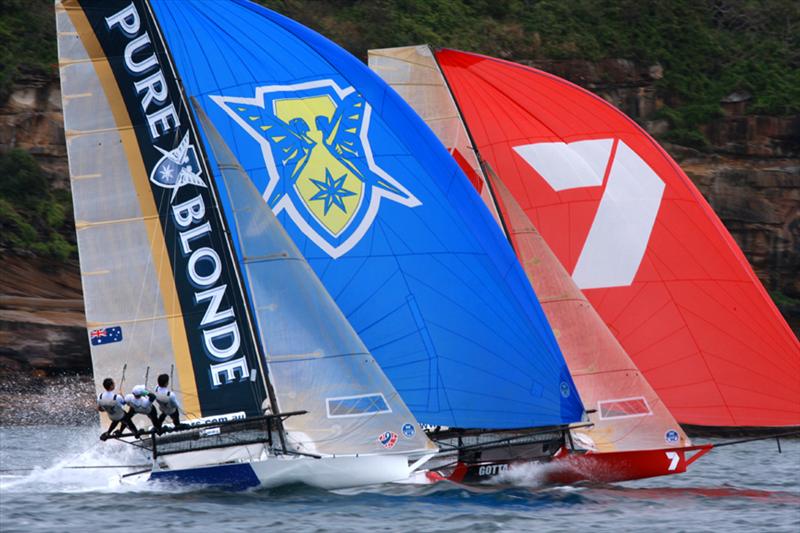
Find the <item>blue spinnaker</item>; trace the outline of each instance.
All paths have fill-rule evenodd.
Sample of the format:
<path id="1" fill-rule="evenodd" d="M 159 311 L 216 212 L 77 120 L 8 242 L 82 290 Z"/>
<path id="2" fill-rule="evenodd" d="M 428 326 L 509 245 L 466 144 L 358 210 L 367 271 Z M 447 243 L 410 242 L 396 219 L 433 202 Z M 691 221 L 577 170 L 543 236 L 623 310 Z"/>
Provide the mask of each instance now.
<path id="1" fill-rule="evenodd" d="M 580 421 L 584 410 L 561 353 L 533 291 L 502 232 L 462 171 L 422 120 L 385 83 L 348 52 L 313 31 L 264 8 L 244 1 L 192 2 L 151 1 L 187 94 L 196 98 L 328 290 L 419 421 L 427 424 L 490 429 L 546 426 Z M 222 205 L 230 213 L 223 192 Z"/>

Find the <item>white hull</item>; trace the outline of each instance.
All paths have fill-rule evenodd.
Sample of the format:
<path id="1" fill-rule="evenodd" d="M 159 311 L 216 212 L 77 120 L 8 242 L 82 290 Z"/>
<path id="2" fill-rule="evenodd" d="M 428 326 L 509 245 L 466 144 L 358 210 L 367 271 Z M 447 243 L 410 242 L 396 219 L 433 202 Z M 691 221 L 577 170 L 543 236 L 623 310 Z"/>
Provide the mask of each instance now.
<path id="1" fill-rule="evenodd" d="M 302 457 L 276 458 L 251 464 L 263 487 L 272 487 L 288 484 L 301 483 L 324 489 L 335 489 L 378 484 L 408 479 L 410 473 L 408 456 L 386 456 L 335 457 L 324 457 L 320 459 Z"/>
<path id="2" fill-rule="evenodd" d="M 150 475 L 151 481 L 216 486 L 238 490 L 258 487 L 269 488 L 293 484 L 302 484 L 325 489 L 339 489 L 407 480 L 412 472 L 408 455 L 324 456 L 320 458 L 291 455 L 267 455 L 262 444 L 215 450 L 208 450 L 178 454 L 160 459 L 159 464 Z"/>

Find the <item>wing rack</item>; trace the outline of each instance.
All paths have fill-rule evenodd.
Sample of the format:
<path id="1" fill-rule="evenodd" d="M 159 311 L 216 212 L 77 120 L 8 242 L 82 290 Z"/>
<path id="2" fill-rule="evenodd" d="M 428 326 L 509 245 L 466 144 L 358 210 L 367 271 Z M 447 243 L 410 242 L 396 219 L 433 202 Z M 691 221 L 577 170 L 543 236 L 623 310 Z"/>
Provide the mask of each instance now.
<path id="1" fill-rule="evenodd" d="M 279 435 L 283 421 L 290 417 L 306 414 L 308 411 L 295 411 L 271 415 L 266 415 L 237 420 L 214 422 L 192 425 L 183 425 L 178 428 L 164 428 L 165 434 L 160 435 L 153 428 L 140 440 L 129 440 L 138 436 L 129 432 L 114 436 L 115 439 L 149 451 L 154 461 L 160 457 L 182 453 L 254 444 L 267 444 L 270 450 L 277 454 L 304 455 L 314 457 L 320 456 L 288 450 Z"/>

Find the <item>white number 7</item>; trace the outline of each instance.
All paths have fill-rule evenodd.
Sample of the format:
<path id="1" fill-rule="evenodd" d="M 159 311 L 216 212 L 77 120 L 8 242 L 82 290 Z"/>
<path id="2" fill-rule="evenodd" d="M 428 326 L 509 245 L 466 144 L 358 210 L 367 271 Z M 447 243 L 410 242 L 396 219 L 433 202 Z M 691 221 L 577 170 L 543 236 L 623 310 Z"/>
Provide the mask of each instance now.
<path id="1" fill-rule="evenodd" d="M 667 458 L 671 461 L 667 471 L 675 471 L 680 461 L 680 455 L 676 452 L 670 451 L 666 453 Z"/>
<path id="2" fill-rule="evenodd" d="M 575 282 L 582 289 L 628 286 L 632 283 L 642 261 L 656 218 L 664 192 L 665 184 L 646 162 L 620 139 L 595 139 L 568 143 L 538 143 L 513 147 L 515 152 L 540 174 L 555 191 L 602 186 L 605 172 L 609 172 L 607 183 L 593 222 L 572 275 Z"/>

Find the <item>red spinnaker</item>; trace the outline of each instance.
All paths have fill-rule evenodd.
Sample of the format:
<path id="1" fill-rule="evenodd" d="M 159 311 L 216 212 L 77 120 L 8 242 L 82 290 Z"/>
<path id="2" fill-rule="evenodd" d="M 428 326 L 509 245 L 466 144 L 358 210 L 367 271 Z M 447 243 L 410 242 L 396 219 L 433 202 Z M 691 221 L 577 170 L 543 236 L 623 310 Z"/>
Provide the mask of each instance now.
<path id="1" fill-rule="evenodd" d="M 454 50 L 439 50 L 435 55 L 481 156 L 489 163 L 666 405 L 681 423 L 708 426 L 744 426 L 771 427 L 800 425 L 800 343 L 778 311 L 727 230 L 683 171 L 649 135 L 614 107 L 598 97 L 562 79 L 522 65 Z"/>

